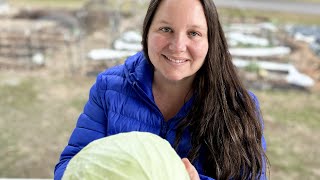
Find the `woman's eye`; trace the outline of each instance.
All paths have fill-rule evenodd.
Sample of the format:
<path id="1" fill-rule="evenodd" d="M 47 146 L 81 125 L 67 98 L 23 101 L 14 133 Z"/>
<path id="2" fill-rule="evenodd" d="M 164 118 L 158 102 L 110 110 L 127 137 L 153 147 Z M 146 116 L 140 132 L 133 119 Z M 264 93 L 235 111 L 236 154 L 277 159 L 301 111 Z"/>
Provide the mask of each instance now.
<path id="1" fill-rule="evenodd" d="M 171 32 L 172 30 L 171 29 L 167 27 L 164 27 L 159 29 L 162 31 L 165 32 Z"/>
<path id="2" fill-rule="evenodd" d="M 196 32 L 190 32 L 189 35 L 192 36 L 200 36 L 200 34 Z"/>

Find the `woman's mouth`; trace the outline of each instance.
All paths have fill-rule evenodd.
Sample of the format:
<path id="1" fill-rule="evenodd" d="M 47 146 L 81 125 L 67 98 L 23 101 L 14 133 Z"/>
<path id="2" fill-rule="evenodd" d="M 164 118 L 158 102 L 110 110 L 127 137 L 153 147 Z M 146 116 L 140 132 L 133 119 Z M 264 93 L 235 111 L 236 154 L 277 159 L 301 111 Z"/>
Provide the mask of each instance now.
<path id="1" fill-rule="evenodd" d="M 174 63 L 179 64 L 180 64 L 185 62 L 189 59 L 183 58 L 178 57 L 180 58 L 173 57 L 170 57 L 163 55 L 167 60 Z"/>

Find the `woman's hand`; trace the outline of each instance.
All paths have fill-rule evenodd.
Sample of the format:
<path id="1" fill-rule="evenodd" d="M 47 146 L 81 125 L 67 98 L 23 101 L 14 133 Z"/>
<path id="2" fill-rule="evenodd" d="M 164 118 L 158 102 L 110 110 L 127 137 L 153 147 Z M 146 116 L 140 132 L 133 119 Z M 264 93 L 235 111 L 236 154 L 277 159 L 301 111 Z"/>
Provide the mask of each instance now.
<path id="1" fill-rule="evenodd" d="M 183 162 L 190 177 L 190 180 L 200 180 L 199 175 L 196 169 L 195 168 L 190 162 L 187 158 L 183 158 L 182 161 Z"/>

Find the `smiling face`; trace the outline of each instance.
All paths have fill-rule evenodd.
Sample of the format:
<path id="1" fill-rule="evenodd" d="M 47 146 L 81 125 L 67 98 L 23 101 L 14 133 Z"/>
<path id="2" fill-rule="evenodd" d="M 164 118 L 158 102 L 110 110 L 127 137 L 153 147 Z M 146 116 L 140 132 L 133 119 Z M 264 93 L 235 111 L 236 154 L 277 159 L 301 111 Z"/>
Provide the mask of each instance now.
<path id="1" fill-rule="evenodd" d="M 154 75 L 161 79 L 165 78 L 166 80 L 173 81 L 187 80 L 188 79 L 193 80 L 196 72 L 200 69 L 204 62 L 208 49 L 207 24 L 203 8 L 199 0 L 186 0 L 182 1 L 178 0 L 162 0 L 152 21 L 148 34 L 147 42 L 148 48 L 148 56 L 155 68 L 155 73 Z"/>

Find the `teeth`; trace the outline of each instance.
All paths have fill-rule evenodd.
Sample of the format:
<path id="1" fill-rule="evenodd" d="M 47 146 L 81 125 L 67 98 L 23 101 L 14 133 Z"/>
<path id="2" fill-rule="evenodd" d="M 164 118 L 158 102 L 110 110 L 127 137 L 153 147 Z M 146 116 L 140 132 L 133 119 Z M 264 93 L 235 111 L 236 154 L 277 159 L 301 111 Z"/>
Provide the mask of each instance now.
<path id="1" fill-rule="evenodd" d="M 177 63 L 182 63 L 188 61 L 184 59 L 172 59 L 166 56 L 166 58 L 172 62 Z"/>

